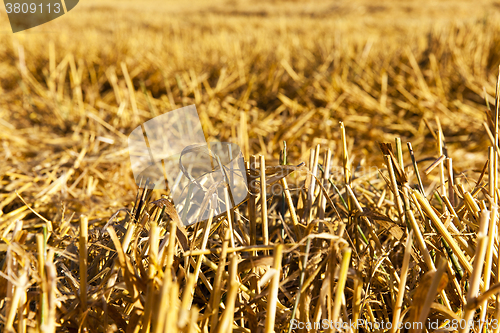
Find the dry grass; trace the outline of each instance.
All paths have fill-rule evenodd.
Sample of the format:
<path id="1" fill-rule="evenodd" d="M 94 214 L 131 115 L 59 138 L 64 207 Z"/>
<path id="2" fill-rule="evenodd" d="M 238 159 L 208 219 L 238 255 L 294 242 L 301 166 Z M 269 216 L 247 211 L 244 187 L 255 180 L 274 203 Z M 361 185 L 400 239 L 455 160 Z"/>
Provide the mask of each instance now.
<path id="1" fill-rule="evenodd" d="M 198 3 L 198 7 L 151 1 L 111 1 L 82 3 L 77 11 L 27 34 L 0 34 L 0 178 L 0 331 L 87 332 L 291 332 L 290 320 L 308 321 L 361 319 L 371 322 L 468 319 L 499 319 L 500 265 L 498 227 L 498 113 L 495 101 L 500 50 L 498 4 L 485 1 L 480 7 L 464 2 L 383 2 L 379 7 L 363 1 L 344 3 L 260 2 L 253 6 L 243 2 Z M 248 179 L 257 181 L 246 202 L 230 212 L 184 229 L 168 201 L 157 201 L 164 192 L 136 191 L 127 151 L 127 136 L 136 126 L 157 115 L 190 104 L 196 104 L 209 139 L 233 140 L 241 146 L 248 164 Z M 5 13 L 1 13 L 0 28 L 7 30 Z M 395 143 L 380 148 L 377 142 Z M 443 13 L 454 12 L 453 20 Z"/>

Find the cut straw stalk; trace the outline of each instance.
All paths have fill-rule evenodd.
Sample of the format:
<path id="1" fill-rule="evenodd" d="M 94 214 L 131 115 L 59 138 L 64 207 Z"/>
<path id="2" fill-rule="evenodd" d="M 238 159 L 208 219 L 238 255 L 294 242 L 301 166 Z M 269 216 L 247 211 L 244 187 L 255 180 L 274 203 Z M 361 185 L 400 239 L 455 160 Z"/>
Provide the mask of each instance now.
<path id="1" fill-rule="evenodd" d="M 414 171 L 416 175 L 419 187 L 420 192 L 423 194 L 425 194 L 425 189 L 424 189 L 422 181 L 420 175 L 417 163 L 415 158 L 414 153 L 412 146 L 410 142 L 407 143 L 407 144 L 410 155 L 414 169 Z"/>
<path id="2" fill-rule="evenodd" d="M 156 274 L 156 268 L 158 264 L 158 257 L 159 235 L 159 230 L 158 226 L 156 222 L 152 221 L 150 224 L 149 243 L 149 254 L 148 280 L 147 289 L 146 300 L 146 304 L 144 316 L 141 333 L 150 333 L 150 322 L 151 322 L 154 305 L 155 297 L 154 299 L 155 291 L 155 287 L 154 278 Z"/>
<path id="3" fill-rule="evenodd" d="M 454 226 L 454 228 L 458 228 L 462 229 L 463 227 L 462 223 L 459 218 L 453 206 L 448 197 L 441 197 L 441 198 L 446 205 L 453 218 Z M 454 198 L 453 197 L 450 193 L 450 198 Z"/>
<path id="4" fill-rule="evenodd" d="M 6 312 L 7 313 L 5 322 L 5 326 L 4 328 L 6 332 L 11 333 L 15 332 L 13 328 L 14 321 L 19 308 L 23 306 L 22 301 L 22 297 L 25 292 L 26 285 L 28 284 L 28 278 L 27 274 L 26 269 L 23 269 L 21 275 L 16 282 L 14 288 L 14 292 L 12 298 L 9 303 L 8 308 Z"/>
<path id="5" fill-rule="evenodd" d="M 267 304 L 267 312 L 264 333 L 273 333 L 274 331 L 275 320 L 278 296 L 280 277 L 281 271 L 281 265 L 283 249 L 283 244 L 277 244 L 274 249 L 274 264 L 272 269 L 274 270 L 269 292 Z"/>
<path id="6" fill-rule="evenodd" d="M 444 155 L 442 155 L 437 159 L 428 167 L 424 170 L 425 175 L 429 175 L 437 166 L 441 165 L 441 164 L 446 158 L 446 156 Z"/>
<path id="7" fill-rule="evenodd" d="M 38 266 L 38 272 L 42 281 L 41 286 L 40 302 L 40 306 L 39 321 L 41 327 L 46 323 L 46 312 L 47 314 L 46 305 L 47 307 L 46 300 L 47 300 L 46 289 L 45 283 L 46 283 L 44 267 L 45 267 L 45 243 L 43 234 L 38 233 L 36 237 L 37 237 Z"/>
<path id="8" fill-rule="evenodd" d="M 280 180 L 283 187 L 283 189 L 287 203 L 289 208 L 290 214 L 294 228 L 295 233 L 297 238 L 301 238 L 301 235 L 299 227 L 299 221 L 298 219 L 290 192 L 288 188 L 288 185 L 285 177 L 284 177 Z"/>
<path id="9" fill-rule="evenodd" d="M 400 219 L 401 222 L 403 222 L 404 212 L 403 204 L 401 198 L 399 191 L 395 173 L 390 155 L 384 155 L 385 161 L 387 165 L 390 177 L 390 179 L 392 187 L 391 189 L 395 197 L 396 205 Z"/>
<path id="10" fill-rule="evenodd" d="M 453 163 L 452 158 L 448 158 L 446 159 L 447 165 L 447 169 L 448 175 L 447 173 L 448 181 L 448 192 L 449 200 L 447 196 L 442 196 L 442 198 L 446 198 L 447 202 L 451 200 L 451 204 L 449 205 L 447 203 L 447 207 L 450 206 L 453 207 L 455 204 L 455 198 L 454 187 L 455 183 L 453 169 Z"/>
<path id="11" fill-rule="evenodd" d="M 430 270 L 434 270 L 435 268 L 434 264 L 431 257 L 426 245 L 422 234 L 415 218 L 413 211 L 409 210 L 408 209 L 407 213 L 412 230 L 412 231 L 415 235 L 417 240 L 417 244 L 423 257 L 425 263 L 429 271 Z"/>
<path id="12" fill-rule="evenodd" d="M 382 245 L 378 237 L 374 231 L 372 224 L 368 218 L 368 217 L 363 215 L 362 218 L 366 223 L 369 228 L 368 229 L 379 251 L 382 251 L 383 249 Z M 361 213 L 365 212 L 364 211 L 356 197 L 351 187 L 352 186 L 346 185 L 347 192 L 348 194 L 348 198 L 353 202 L 355 206 L 359 211 Z"/>
<path id="13" fill-rule="evenodd" d="M 312 220 L 313 214 L 313 206 L 315 195 L 316 182 L 318 169 L 319 157 L 320 149 L 320 145 L 318 144 L 315 149 L 311 151 L 311 154 L 314 154 L 313 162 L 311 166 L 311 173 L 312 171 L 310 188 L 308 194 L 307 210 L 308 214 L 307 219 L 308 223 Z"/>
<path id="14" fill-rule="evenodd" d="M 139 121 L 139 114 L 136 100 L 135 91 L 132 81 L 128 72 L 127 65 L 123 62 L 120 63 L 125 80 L 128 89 L 129 95 L 130 100 L 133 112 L 134 119 L 135 123 Z"/>
<path id="15" fill-rule="evenodd" d="M 209 218 L 205 225 L 202 242 L 201 247 L 202 251 L 206 249 L 207 244 L 210 233 L 214 211 L 211 206 L 209 214 Z M 198 259 L 195 266 L 194 275 L 194 281 L 191 287 L 197 284 L 198 278 L 201 270 L 201 266 L 204 259 L 203 253 Z M 194 288 L 189 291 L 191 296 L 187 305 L 186 310 L 190 308 L 191 306 L 194 294 Z M 232 240 L 231 233 L 232 235 L 232 228 L 229 228 L 228 230 L 230 234 L 230 239 Z M 228 215 L 229 217 L 229 212 Z"/>
<path id="16" fill-rule="evenodd" d="M 54 251 L 50 248 L 45 265 L 47 293 L 47 321 L 46 325 L 42 328 L 43 332 L 52 333 L 56 333 L 56 302 L 57 280 L 57 273 L 56 268 L 54 262 Z M 82 328 L 84 327 L 83 324 L 86 322 L 82 322 Z"/>
<path id="17" fill-rule="evenodd" d="M 226 300 L 225 305 L 226 309 L 222 315 L 216 332 L 221 333 L 229 332 L 232 328 L 234 316 L 235 301 L 237 296 L 239 283 L 237 277 L 237 268 L 238 264 L 237 262 L 237 258 L 235 254 L 230 254 L 229 275 L 229 291 Z"/>
<path id="18" fill-rule="evenodd" d="M 217 326 L 219 318 L 219 308 L 221 295 L 221 291 L 223 275 L 225 269 L 225 265 L 227 256 L 227 251 L 230 237 L 229 230 L 226 230 L 224 239 L 222 247 L 222 251 L 216 273 L 214 283 L 214 290 L 209 301 L 209 307 L 212 312 L 210 323 L 213 330 Z"/>
<path id="19" fill-rule="evenodd" d="M 281 150 L 280 155 L 279 164 L 284 166 L 287 165 L 287 146 L 286 141 L 283 141 L 283 149 Z M 286 213 L 287 208 L 286 197 L 284 190 L 282 193 L 281 204 L 281 208 L 280 213 L 283 220 L 284 222 Z M 281 238 L 284 239 L 285 237 L 285 229 L 284 225 L 282 225 L 281 230 Z"/>
<path id="20" fill-rule="evenodd" d="M 27 314 L 28 310 L 27 301 L 27 289 L 25 288 L 24 287 L 21 293 L 21 297 L 19 302 L 18 313 L 18 325 L 17 332 L 20 333 L 26 333 L 27 329 L 27 319 L 28 321 Z"/>
<path id="21" fill-rule="evenodd" d="M 438 126 L 438 149 L 440 156 L 443 156 L 444 152 L 444 137 L 441 126 L 439 120 L 439 119 L 436 115 L 436 119 Z M 439 163 L 440 173 L 440 179 L 441 183 L 440 185 L 441 191 L 441 195 L 445 197 L 447 196 L 447 192 L 445 184 L 445 182 L 444 161 L 443 161 Z M 445 205 L 443 206 L 443 213 L 446 209 Z"/>
<path id="22" fill-rule="evenodd" d="M 330 187 L 330 183 L 329 185 L 328 180 L 330 176 L 330 170 L 331 160 L 332 154 L 330 149 L 328 148 L 325 152 L 323 159 L 323 162 L 325 166 L 323 172 L 323 177 L 322 177 L 324 186 L 326 189 L 328 194 Z M 322 194 L 324 193 L 320 190 L 320 196 L 321 200 L 319 200 L 319 218 L 324 220 L 326 208 L 326 201 L 327 203 L 326 196 Z M 320 232 L 324 231 L 323 230 L 323 223 L 321 223 L 320 226 Z"/>
<path id="23" fill-rule="evenodd" d="M 185 327 L 188 322 L 190 314 L 190 310 L 194 293 L 196 282 L 195 275 L 191 274 L 188 278 L 183 293 L 182 298 L 177 324 L 178 327 L 181 328 Z"/>
<path id="24" fill-rule="evenodd" d="M 174 333 L 178 332 L 178 328 L 177 324 L 179 308 L 179 297 L 178 299 L 179 291 L 179 287 L 178 283 L 174 282 L 170 286 L 168 293 L 169 293 L 168 298 L 168 305 L 166 317 L 165 327 L 162 328 L 164 332 Z"/>
<path id="25" fill-rule="evenodd" d="M 473 195 L 469 192 L 465 192 L 464 195 L 464 200 L 465 206 L 469 211 L 472 215 L 476 221 L 479 221 L 479 216 L 480 208 L 474 200 Z"/>
<path id="26" fill-rule="evenodd" d="M 389 333 L 395 333 L 397 330 L 399 333 L 398 323 L 400 322 L 400 318 L 402 307 L 403 300 L 406 288 L 406 281 L 408 276 L 409 262 L 412 250 L 413 232 L 414 231 L 410 231 L 407 238 L 405 246 L 405 251 L 400 276 L 400 281 L 398 287 L 398 292 L 393 314 L 392 327 Z"/>
<path id="27" fill-rule="evenodd" d="M 497 292 L 495 301 L 496 309 L 494 316 L 494 319 L 500 322 L 500 292 Z M 497 260 L 496 274 L 497 284 L 499 284 L 500 286 L 500 255 L 499 253 Z M 497 223 L 497 244 L 500 243 L 500 219 L 497 218 L 498 222 Z M 498 207 L 495 205 L 493 208 L 493 215 L 498 215 Z M 500 331 L 500 324 L 494 331 L 494 333 L 499 333 Z"/>
<path id="28" fill-rule="evenodd" d="M 398 164 L 402 167 L 400 168 L 404 168 L 403 155 L 401 139 L 398 137 L 396 138 L 395 139 L 396 151 Z"/>
<path id="29" fill-rule="evenodd" d="M 488 240 L 488 227 L 490 216 L 490 211 L 484 209 L 481 213 L 480 229 L 477 235 L 477 239 L 476 254 L 474 260 L 474 269 L 470 276 L 469 285 L 469 289 L 467 297 L 467 303 L 471 302 L 475 298 L 477 297 L 480 287 L 481 279 L 481 274 L 484 263 L 484 258 L 486 253 Z M 476 308 L 472 309 L 466 309 L 463 318 L 467 324 L 469 320 L 473 319 Z M 459 333 L 468 333 L 470 329 L 469 325 L 463 325 L 466 327 L 461 327 Z"/>
<path id="30" fill-rule="evenodd" d="M 250 171 L 249 180 L 248 178 L 249 184 L 249 193 L 248 212 L 250 224 L 250 245 L 256 245 L 256 213 L 255 215 L 256 209 L 256 197 L 255 193 L 257 193 L 257 188 L 254 186 L 255 182 L 255 178 Z M 256 169 L 256 158 L 253 154 L 250 159 L 250 170 L 252 171 Z"/>
<path id="31" fill-rule="evenodd" d="M 305 253 L 303 258 L 301 274 L 300 275 L 299 285 L 291 317 L 290 322 L 291 322 L 295 319 L 296 311 L 298 307 L 300 301 L 302 288 L 303 286 L 308 258 L 310 249 L 311 239 L 309 236 L 307 239 Z M 292 327 L 291 323 L 288 329 L 288 333 L 291 333 Z"/>
<path id="32" fill-rule="evenodd" d="M 352 309 L 353 307 L 352 321 L 357 323 L 357 322 L 361 315 L 361 307 L 362 297 L 363 287 L 363 283 L 362 279 L 358 276 L 356 276 L 354 280 L 354 287 L 353 302 Z M 359 331 L 359 327 L 356 326 L 354 329 L 354 333 L 356 333 Z"/>
<path id="33" fill-rule="evenodd" d="M 87 252 L 88 230 L 88 218 L 86 215 L 82 215 L 80 219 L 80 228 L 79 249 L 80 283 L 80 297 L 81 307 L 82 323 L 82 327 L 85 327 L 86 323 L 87 299 Z"/>
<path id="34" fill-rule="evenodd" d="M 497 80 L 495 98 L 494 129 L 495 135 L 495 139 L 493 145 L 498 153 L 499 149 L 499 129 L 500 107 L 500 65 L 499 68 L 499 75 Z M 494 164 L 495 172 L 495 188 L 498 189 L 498 183 L 499 179 L 498 170 L 498 164 L 499 158 L 498 154 L 495 157 L 495 166 Z M 494 201 L 497 202 L 497 200 Z"/>
<path id="35" fill-rule="evenodd" d="M 136 225 L 134 224 L 129 224 L 124 238 L 122 242 L 122 247 L 127 254 L 127 250 L 129 247 Z M 112 294 L 113 288 L 112 288 L 118 277 L 118 272 L 116 268 L 114 268 L 112 274 L 107 283 L 107 286 L 108 290 L 105 294 L 105 298 L 108 302 Z M 115 259 L 116 263 L 117 259 Z"/>
<path id="36" fill-rule="evenodd" d="M 260 196 L 261 194 L 261 210 L 262 228 L 262 232 L 264 240 L 264 245 L 269 245 L 269 235 L 267 209 L 266 181 L 265 166 L 265 157 L 262 155 L 260 155 L 260 173 L 261 191 Z M 268 251 L 265 251 L 264 254 L 268 255 Z"/>
<path id="37" fill-rule="evenodd" d="M 226 213 L 228 227 L 230 231 L 231 247 L 235 248 L 235 240 L 234 242 L 235 233 L 233 224 L 232 209 L 229 208 L 232 207 L 230 203 L 229 196 L 228 188 L 224 186 L 224 194 L 225 204 L 227 208 Z M 214 212 L 210 211 L 210 219 L 211 219 L 214 213 Z M 208 240 L 208 236 L 207 234 L 207 238 L 205 242 L 205 237 L 204 235 L 205 246 L 206 248 L 206 243 Z M 210 224 L 208 228 L 210 232 L 211 222 Z M 238 235 L 237 232 L 236 235 Z"/>
<path id="38" fill-rule="evenodd" d="M 156 318 L 155 323 L 155 328 L 154 333 L 160 333 L 164 332 L 165 324 L 167 320 L 166 316 L 169 311 L 170 303 L 169 297 L 169 293 L 171 293 L 172 279 L 172 274 L 171 272 L 173 261 L 175 245 L 177 225 L 175 221 L 171 219 L 170 224 L 169 241 L 165 257 L 166 261 L 166 265 L 163 277 L 162 283 L 162 287 L 160 293 L 158 310 L 155 315 Z M 119 257 L 121 252 L 118 252 Z"/>
<path id="39" fill-rule="evenodd" d="M 496 227 L 497 219 L 498 208 L 494 202 L 493 203 L 492 212 L 489 221 L 488 230 L 487 234 L 488 234 L 487 240 L 488 239 L 486 251 L 486 257 L 484 269 L 483 274 L 483 280 L 484 284 L 481 289 L 483 295 L 490 286 L 490 284 L 492 273 L 493 253 L 495 237 L 497 233 Z M 483 323 L 486 318 L 487 308 L 487 299 L 481 305 L 480 323 Z M 479 330 L 482 331 L 482 328 Z"/>
<path id="40" fill-rule="evenodd" d="M 340 122 L 341 141 L 342 147 L 342 158 L 344 173 L 344 180 L 346 185 L 350 185 L 351 183 L 351 170 L 347 148 L 347 143 L 346 138 L 345 127 L 343 122 Z M 348 201 L 347 203 L 349 212 L 351 209 L 351 201 L 349 197 L 348 198 L 347 197 Z"/>
<path id="41" fill-rule="evenodd" d="M 352 252 L 350 248 L 346 248 L 343 253 L 342 261 L 339 274 L 339 278 L 336 287 L 334 303 L 332 313 L 332 317 L 333 323 L 337 323 L 340 316 L 340 311 L 342 303 L 342 299 L 344 295 L 344 290 L 347 279 L 347 275 L 350 263 L 351 256 L 351 252 Z"/>
<path id="42" fill-rule="evenodd" d="M 458 258 L 463 267 L 466 269 L 469 274 L 472 274 L 472 266 L 458 245 L 448 231 L 437 215 L 432 208 L 430 204 L 426 198 L 420 193 L 416 191 L 413 191 L 412 196 L 416 199 L 416 203 L 420 205 L 424 211 L 431 220 L 433 224 L 439 233 L 443 236 L 444 240 L 448 243 L 452 250 Z"/>
<path id="43" fill-rule="evenodd" d="M 493 200 L 494 200 L 495 196 L 495 172 L 494 168 L 495 164 L 495 154 L 494 149 L 493 147 L 489 147 L 489 157 L 488 161 L 489 161 L 488 165 L 489 169 L 488 170 L 488 178 L 489 176 L 488 183 L 488 193 Z"/>

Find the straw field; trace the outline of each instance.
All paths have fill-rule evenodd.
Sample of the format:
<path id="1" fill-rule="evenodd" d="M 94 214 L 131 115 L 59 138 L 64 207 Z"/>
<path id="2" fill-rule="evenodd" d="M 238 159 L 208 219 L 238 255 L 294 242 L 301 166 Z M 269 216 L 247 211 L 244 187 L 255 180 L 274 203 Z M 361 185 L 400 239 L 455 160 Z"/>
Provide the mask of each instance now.
<path id="1" fill-rule="evenodd" d="M 353 332 L 420 332 L 451 328 L 461 332 L 500 331 L 499 178 L 498 80 L 500 60 L 500 3 L 488 1 L 362 1 L 220 1 L 208 2 L 91 0 L 82 2 L 68 15 L 23 33 L 11 34 L 6 12 L 0 11 L 0 332 L 335 332 L 334 323 L 363 321 L 364 326 L 352 326 Z M 140 190 L 133 179 L 126 138 L 140 124 L 163 113 L 192 104 L 196 105 L 208 141 L 229 141 L 239 145 L 247 162 L 248 196 L 241 206 L 185 228 L 164 190 Z"/>

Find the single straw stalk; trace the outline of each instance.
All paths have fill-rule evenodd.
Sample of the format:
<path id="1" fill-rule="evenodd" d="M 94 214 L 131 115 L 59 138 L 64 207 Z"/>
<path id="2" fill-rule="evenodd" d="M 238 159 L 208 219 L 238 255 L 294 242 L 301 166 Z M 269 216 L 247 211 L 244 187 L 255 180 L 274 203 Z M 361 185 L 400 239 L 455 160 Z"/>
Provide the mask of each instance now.
<path id="1" fill-rule="evenodd" d="M 87 252 L 88 230 L 88 218 L 86 215 L 82 215 L 80 219 L 80 227 L 79 250 L 79 257 L 80 279 L 80 296 L 81 310 L 82 322 L 81 326 L 84 328 L 86 324 L 87 298 Z"/>
<path id="2" fill-rule="evenodd" d="M 390 179 L 392 187 L 391 189 L 394 194 L 396 203 L 396 205 L 400 219 L 401 223 L 403 220 L 404 212 L 403 205 L 399 191 L 397 182 L 394 170 L 390 156 L 391 155 L 384 155 L 385 161 L 387 165 L 390 177 Z"/>
<path id="3" fill-rule="evenodd" d="M 323 182 L 328 194 L 330 187 L 330 183 L 329 185 L 328 180 L 330 176 L 330 167 L 332 154 L 330 149 L 326 149 L 323 160 L 325 165 L 325 167 L 323 171 Z M 320 197 L 321 199 L 319 203 L 320 207 L 319 213 L 319 217 L 320 219 L 324 219 L 325 215 L 326 205 L 326 197 L 320 190 Z M 321 223 L 320 226 L 320 232 L 324 231 L 323 230 L 323 223 Z"/>
<path id="4" fill-rule="evenodd" d="M 213 208 L 210 208 L 209 217 L 205 225 L 202 242 L 201 247 L 201 251 L 205 250 L 207 245 L 210 232 L 214 213 Z M 198 279 L 201 269 L 201 265 L 204 259 L 203 253 L 198 259 L 195 266 L 194 275 L 194 281 L 192 287 L 197 283 Z M 191 296 L 187 304 L 186 309 L 187 311 L 191 306 L 194 294 L 194 288 L 190 292 Z M 230 235 L 233 229 L 229 228 Z M 181 312 L 182 315 L 182 309 Z"/>
<path id="5" fill-rule="evenodd" d="M 312 174 L 310 188 L 308 194 L 307 210 L 308 214 L 307 220 L 309 223 L 312 219 L 313 215 L 313 204 L 315 196 L 315 192 L 317 175 L 319 159 L 320 147 L 319 143 L 316 148 L 317 149 L 312 150 L 311 154 L 314 154 L 313 162 L 311 166 L 311 170 Z"/>
<path id="6" fill-rule="evenodd" d="M 286 177 L 284 177 L 280 180 L 283 187 L 284 194 L 289 208 L 290 214 L 294 228 L 295 234 L 297 238 L 301 238 L 301 235 L 299 227 L 299 222 L 295 209 L 292 197 L 287 184 Z"/>
<path id="7" fill-rule="evenodd" d="M 211 313 L 210 325 L 213 330 L 218 325 L 219 316 L 219 309 L 221 294 L 222 281 L 224 273 L 225 266 L 227 255 L 227 251 L 229 243 L 230 234 L 227 228 L 225 235 L 222 247 L 222 251 L 216 273 L 214 283 L 214 291 L 211 295 L 209 302 L 209 309 L 211 309 Z"/>
<path id="8" fill-rule="evenodd" d="M 498 322 L 500 322 L 500 292 L 496 292 L 495 306 L 496 310 L 494 314 L 494 319 Z M 497 259 L 497 268 L 496 272 L 497 284 L 500 284 L 500 254 Z M 500 245 L 500 219 L 497 218 L 498 222 L 497 223 L 497 247 L 499 243 Z M 498 215 L 498 207 L 494 207 L 494 215 Z M 494 333 L 499 333 L 500 331 L 500 326 L 496 326 L 498 327 L 494 330 Z"/>
<path id="9" fill-rule="evenodd" d="M 499 73 L 496 86 L 495 103 L 495 117 L 494 121 L 495 131 L 495 138 L 494 145 L 497 152 L 499 151 L 499 121 L 500 113 L 499 115 L 500 109 L 500 65 L 499 67 Z M 494 164 L 495 174 L 495 188 L 498 189 L 498 177 L 499 179 L 498 170 L 498 164 L 499 158 L 498 154 L 497 154 L 494 159 L 495 165 Z M 499 198 L 498 199 L 495 195 L 495 203 L 497 203 Z"/>
<path id="10" fill-rule="evenodd" d="M 496 223 L 498 210 L 498 207 L 493 202 L 491 217 L 489 220 L 487 242 L 486 255 L 486 259 L 483 274 L 483 280 L 484 284 L 481 289 L 483 295 L 488 288 L 489 290 L 492 273 L 493 253 L 495 237 L 497 233 L 496 227 L 497 227 Z M 486 317 L 487 307 L 487 299 L 481 305 L 480 321 L 484 326 L 484 321 Z M 482 331 L 482 329 L 479 330 Z"/>
<path id="11" fill-rule="evenodd" d="M 373 225 L 370 221 L 367 216 L 363 215 L 362 218 L 369 227 L 368 229 L 370 234 L 375 242 L 377 250 L 379 251 L 383 251 L 383 247 L 378 237 L 374 231 Z M 364 211 L 356 197 L 353 191 L 349 185 L 346 186 L 346 187 L 348 195 L 348 198 L 350 198 L 355 206 L 358 210 L 361 213 L 365 212 Z"/>
<path id="12" fill-rule="evenodd" d="M 228 332 L 232 328 L 234 316 L 234 310 L 236 298 L 237 296 L 239 283 L 237 279 L 237 268 L 238 264 L 237 262 L 237 258 L 235 254 L 230 254 L 229 275 L 229 291 L 226 299 L 225 306 L 226 308 L 224 312 L 221 317 L 218 328 L 216 332 L 221 333 Z"/>
<path id="13" fill-rule="evenodd" d="M 415 218 L 413 211 L 409 210 L 407 213 L 409 218 L 410 226 L 411 224 L 412 231 L 416 236 L 417 240 L 417 244 L 423 257 L 424 262 L 429 270 L 434 270 L 435 268 L 434 264 L 431 257 L 426 245 L 422 234 Z"/>
<path id="14" fill-rule="evenodd" d="M 150 324 L 152 317 L 155 299 L 155 287 L 154 278 L 156 274 L 156 269 L 158 262 L 159 231 L 158 224 L 153 220 L 150 225 L 149 240 L 149 256 L 148 279 L 146 299 L 146 304 L 144 316 L 143 325 L 141 333 L 149 333 L 150 329 Z"/>
<path id="15" fill-rule="evenodd" d="M 445 184 L 445 182 L 444 161 L 441 161 L 439 165 L 440 177 L 440 183 L 441 181 L 440 188 L 441 194 L 443 197 L 447 197 L 447 192 Z M 439 119 L 436 116 L 436 120 L 438 121 L 438 147 L 439 155 L 443 157 L 444 147 L 443 149 L 444 139 L 443 133 L 439 123 Z M 446 206 L 443 205 L 443 213 L 446 209 Z"/>
<path id="16" fill-rule="evenodd" d="M 38 266 L 38 272 L 42 281 L 40 297 L 40 305 L 39 322 L 41 327 L 46 323 L 47 303 L 47 298 L 46 289 L 47 289 L 45 285 L 46 281 L 44 277 L 45 275 L 44 266 L 45 268 L 45 250 L 44 236 L 40 233 L 35 237 L 37 238 Z"/>
<path id="17" fill-rule="evenodd" d="M 268 298 L 268 301 L 266 319 L 264 333 L 274 333 L 274 328 L 275 320 L 278 298 L 279 285 L 280 283 L 281 265 L 283 249 L 283 244 L 277 244 L 274 249 L 274 255 L 273 276 L 271 282 Z"/>
<path id="18" fill-rule="evenodd" d="M 481 278 L 481 274 L 483 267 L 485 254 L 486 254 L 488 238 L 488 223 L 490 219 L 490 211 L 484 209 L 481 213 L 480 229 L 477 235 L 477 239 L 476 254 L 474 260 L 474 267 L 473 272 L 470 273 L 469 285 L 469 289 L 467 297 L 467 303 L 470 303 L 478 294 L 480 288 Z M 467 308 L 462 318 L 464 319 L 467 324 L 469 320 L 473 319 L 476 308 Z M 465 326 L 460 328 L 459 333 L 468 333 L 470 329 L 469 325 L 463 325 Z"/>
<path id="19" fill-rule="evenodd" d="M 16 315 L 18 310 L 22 304 L 22 295 L 25 291 L 24 290 L 26 285 L 28 281 L 27 272 L 23 269 L 22 274 L 16 283 L 14 287 L 14 292 L 11 300 L 9 303 L 9 307 L 7 310 L 7 314 L 5 324 L 5 328 L 4 326 L 5 331 L 9 333 L 14 332 L 13 326 Z"/>
<path id="20" fill-rule="evenodd" d="M 402 307 L 403 300 L 406 289 L 406 281 L 408 276 L 409 262 L 412 250 L 413 235 L 413 231 L 409 232 L 405 245 L 405 251 L 400 276 L 400 281 L 398 287 L 398 292 L 396 301 L 395 308 L 393 315 L 392 326 L 390 333 L 395 333 L 397 329 L 399 333 L 398 323 L 400 322 L 400 318 Z"/>
<path id="21" fill-rule="evenodd" d="M 351 183 L 351 170 L 347 148 L 347 143 L 346 138 L 345 127 L 343 122 L 340 122 L 341 137 L 342 151 L 342 158 L 344 173 L 344 180 L 346 185 L 350 185 Z M 351 211 L 351 200 L 348 196 L 347 200 L 348 210 Z"/>
<path id="22" fill-rule="evenodd" d="M 269 235 L 267 209 L 266 183 L 265 164 L 265 157 L 262 155 L 260 155 L 260 171 L 261 191 L 260 196 L 261 194 L 261 210 L 262 228 L 262 232 L 264 240 L 264 245 L 269 245 Z M 264 251 L 264 254 L 267 255 L 269 251 Z"/>
<path id="23" fill-rule="evenodd" d="M 55 265 L 53 261 L 54 257 L 54 252 L 51 248 L 47 256 L 47 260 L 45 264 L 47 293 L 47 303 L 48 307 L 47 316 L 47 324 L 42 328 L 43 332 L 50 333 L 56 333 L 56 310 L 57 306 L 56 301 L 57 279 L 57 273 Z"/>
<path id="24" fill-rule="evenodd" d="M 160 289 L 159 305 L 157 313 L 154 315 L 156 316 L 154 333 L 160 333 L 164 332 L 164 327 L 167 319 L 166 314 L 168 313 L 170 304 L 169 295 L 171 293 L 172 277 L 171 269 L 172 269 L 175 245 L 177 225 L 175 221 L 171 219 L 170 223 L 169 242 L 168 244 L 165 259 L 166 257 L 166 265 L 163 277 L 161 291 Z"/>
<path id="25" fill-rule="evenodd" d="M 248 179 L 249 185 L 249 193 L 248 212 L 250 224 L 250 245 L 256 245 L 256 214 L 256 198 L 257 188 L 254 186 L 255 182 L 255 177 L 253 176 L 253 172 L 250 172 Z M 249 168 L 251 171 L 256 170 L 256 158 L 253 154 L 250 158 Z"/>
<path id="26" fill-rule="evenodd" d="M 347 280 L 347 275 L 350 263 L 351 255 L 351 248 L 346 248 L 343 253 L 338 282 L 336 287 L 334 303 L 332 313 L 333 311 L 332 319 L 334 324 L 339 320 L 342 298 L 344 296 L 344 292 L 345 284 Z"/>
<path id="27" fill-rule="evenodd" d="M 308 237 L 307 240 L 305 253 L 303 258 L 301 274 L 300 275 L 299 285 L 297 293 L 295 297 L 296 297 L 290 321 L 292 321 L 295 319 L 296 311 L 298 307 L 300 301 L 302 288 L 304 281 L 306 268 L 308 259 L 311 241 L 311 237 Z M 288 329 L 288 333 L 291 333 L 292 327 L 291 323 Z"/>
<path id="28" fill-rule="evenodd" d="M 280 165 L 287 165 L 287 148 L 286 141 L 283 141 L 283 149 L 280 154 Z M 287 204 L 287 200 L 284 191 L 282 192 L 281 205 L 281 211 L 280 211 L 283 222 L 285 219 L 286 210 Z M 285 237 L 285 233 L 284 226 L 282 226 L 281 231 L 281 236 L 284 240 Z"/>

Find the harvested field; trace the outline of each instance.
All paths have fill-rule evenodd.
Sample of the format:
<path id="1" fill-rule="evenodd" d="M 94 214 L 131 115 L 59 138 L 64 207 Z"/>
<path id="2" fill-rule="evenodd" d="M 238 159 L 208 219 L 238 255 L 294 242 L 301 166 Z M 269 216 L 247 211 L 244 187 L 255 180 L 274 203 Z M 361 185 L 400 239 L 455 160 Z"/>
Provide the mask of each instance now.
<path id="1" fill-rule="evenodd" d="M 500 264 L 498 222 L 498 83 L 500 59 L 500 3 L 489 1 L 367 1 L 223 1 L 205 2 L 88 0 L 60 19 L 14 35 L 2 6 L 0 12 L 0 306 L 0 332 L 299 332 L 328 331 L 322 327 L 306 327 L 305 323 L 330 323 L 363 320 L 366 325 L 355 332 L 396 331 L 397 322 L 427 322 L 427 331 L 474 319 L 472 330 L 480 332 L 480 320 L 499 321 Z M 244 203 L 226 213 L 184 228 L 168 200 L 168 191 L 138 189 L 131 170 L 127 139 L 134 128 L 160 114 L 195 103 L 208 141 L 229 141 L 239 145 L 248 164 L 248 178 L 255 186 Z M 384 323 L 384 329 L 373 328 L 374 323 Z"/>

